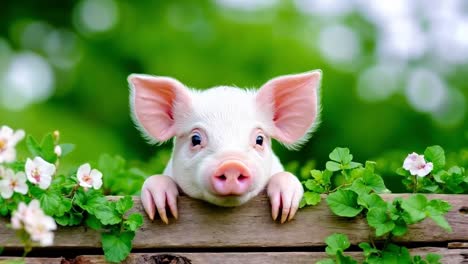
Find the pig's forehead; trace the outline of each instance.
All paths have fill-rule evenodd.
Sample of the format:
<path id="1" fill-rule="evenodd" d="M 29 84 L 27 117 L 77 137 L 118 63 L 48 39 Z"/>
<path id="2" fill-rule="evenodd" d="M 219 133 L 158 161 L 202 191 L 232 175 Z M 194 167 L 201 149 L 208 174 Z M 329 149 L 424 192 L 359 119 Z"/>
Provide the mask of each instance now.
<path id="1" fill-rule="evenodd" d="M 250 128 L 258 125 L 265 126 L 269 125 L 265 122 L 270 118 L 263 113 L 258 111 L 255 100 L 256 92 L 255 90 L 247 90 L 234 87 L 225 86 L 221 86 L 202 91 L 192 91 L 192 108 L 193 112 L 189 115 L 193 122 L 199 122 L 204 123 L 208 126 L 212 127 L 223 126 L 228 127 L 233 126 L 238 129 L 241 125 L 246 128 Z"/>
<path id="2" fill-rule="evenodd" d="M 255 107 L 254 106 L 256 91 L 254 90 L 248 90 L 235 87 L 225 86 L 220 86 L 201 91 L 193 90 L 193 100 L 194 106 L 198 108 L 213 107 L 221 105 L 232 105 L 234 106 L 243 105 Z"/>

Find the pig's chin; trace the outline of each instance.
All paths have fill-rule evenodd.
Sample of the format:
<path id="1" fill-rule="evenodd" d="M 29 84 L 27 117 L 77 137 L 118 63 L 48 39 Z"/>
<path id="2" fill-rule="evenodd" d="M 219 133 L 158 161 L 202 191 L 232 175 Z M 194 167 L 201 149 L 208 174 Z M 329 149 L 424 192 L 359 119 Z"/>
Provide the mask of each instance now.
<path id="1" fill-rule="evenodd" d="M 242 195 L 223 195 L 223 196 L 207 192 L 207 193 L 204 194 L 203 200 L 216 205 L 224 207 L 233 207 L 241 205 L 247 202 L 253 197 L 259 193 L 257 192 L 248 192 Z"/>

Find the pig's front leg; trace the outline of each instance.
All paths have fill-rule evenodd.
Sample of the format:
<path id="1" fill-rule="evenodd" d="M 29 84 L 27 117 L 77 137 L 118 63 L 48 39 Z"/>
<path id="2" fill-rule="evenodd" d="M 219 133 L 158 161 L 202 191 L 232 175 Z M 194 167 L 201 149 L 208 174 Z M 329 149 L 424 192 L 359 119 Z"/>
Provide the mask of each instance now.
<path id="1" fill-rule="evenodd" d="M 169 209 L 173 216 L 177 219 L 178 215 L 177 206 L 177 200 L 178 192 L 177 185 L 172 178 L 164 175 L 156 175 L 150 177 L 146 179 L 143 185 L 141 193 L 141 198 L 143 206 L 150 219 L 153 220 L 155 215 L 155 210 L 157 210 L 159 215 L 161 219 L 164 223 L 168 224 L 168 220 L 166 212 L 166 205 Z"/>
<path id="2" fill-rule="evenodd" d="M 272 216 L 273 220 L 277 219 L 279 213 L 279 209 L 282 208 L 281 219 L 281 223 L 283 223 L 287 220 L 291 220 L 294 216 L 297 211 L 304 192 L 302 185 L 298 179 L 292 174 L 288 172 L 280 172 L 273 175 L 270 180 L 267 187 L 267 191 L 270 201 L 272 208 Z"/>

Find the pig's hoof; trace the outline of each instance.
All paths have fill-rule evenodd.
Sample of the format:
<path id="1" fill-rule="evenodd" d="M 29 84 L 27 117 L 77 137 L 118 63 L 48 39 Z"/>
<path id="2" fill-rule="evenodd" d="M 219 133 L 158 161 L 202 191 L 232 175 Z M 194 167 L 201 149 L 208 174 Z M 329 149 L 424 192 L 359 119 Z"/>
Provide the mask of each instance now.
<path id="1" fill-rule="evenodd" d="M 277 220 L 281 209 L 281 213 L 280 222 L 282 223 L 292 220 L 296 213 L 298 209 L 300 201 L 303 195 L 303 189 L 302 185 L 299 181 L 295 176 L 288 172 L 281 172 L 272 176 L 268 184 L 267 191 L 270 201 L 272 208 L 272 217 L 275 222 Z"/>
<path id="2" fill-rule="evenodd" d="M 160 175 L 155 175 L 157 176 L 152 176 L 145 180 L 142 190 L 141 194 L 141 198 L 143 206 L 149 218 L 153 221 L 157 209 L 157 211 L 162 221 L 166 224 L 170 223 L 169 222 L 166 208 L 168 208 L 176 220 L 178 218 L 177 201 L 178 191 L 176 183 L 168 176 Z"/>

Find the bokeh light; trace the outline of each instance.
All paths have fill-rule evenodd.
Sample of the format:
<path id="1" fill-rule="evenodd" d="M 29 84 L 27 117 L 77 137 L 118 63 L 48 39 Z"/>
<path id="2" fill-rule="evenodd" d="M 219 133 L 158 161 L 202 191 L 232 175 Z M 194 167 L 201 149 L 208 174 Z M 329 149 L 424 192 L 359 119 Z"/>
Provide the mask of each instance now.
<path id="1" fill-rule="evenodd" d="M 74 14 L 74 19 L 75 25 L 79 31 L 85 34 L 90 33 L 99 33 L 107 31 L 113 28 L 116 24 L 118 20 L 118 9 L 116 4 L 114 0 L 83 0 L 75 7 Z"/>
<path id="2" fill-rule="evenodd" d="M 36 54 L 29 52 L 25 52 L 14 55 L 11 59 L 5 73 L 2 77 L 0 95 L 1 93 L 1 102 L 4 107 L 13 110 L 20 110 L 28 105 L 32 103 L 44 101 L 52 95 L 54 86 L 54 75 L 50 66 L 46 60 Z"/>

